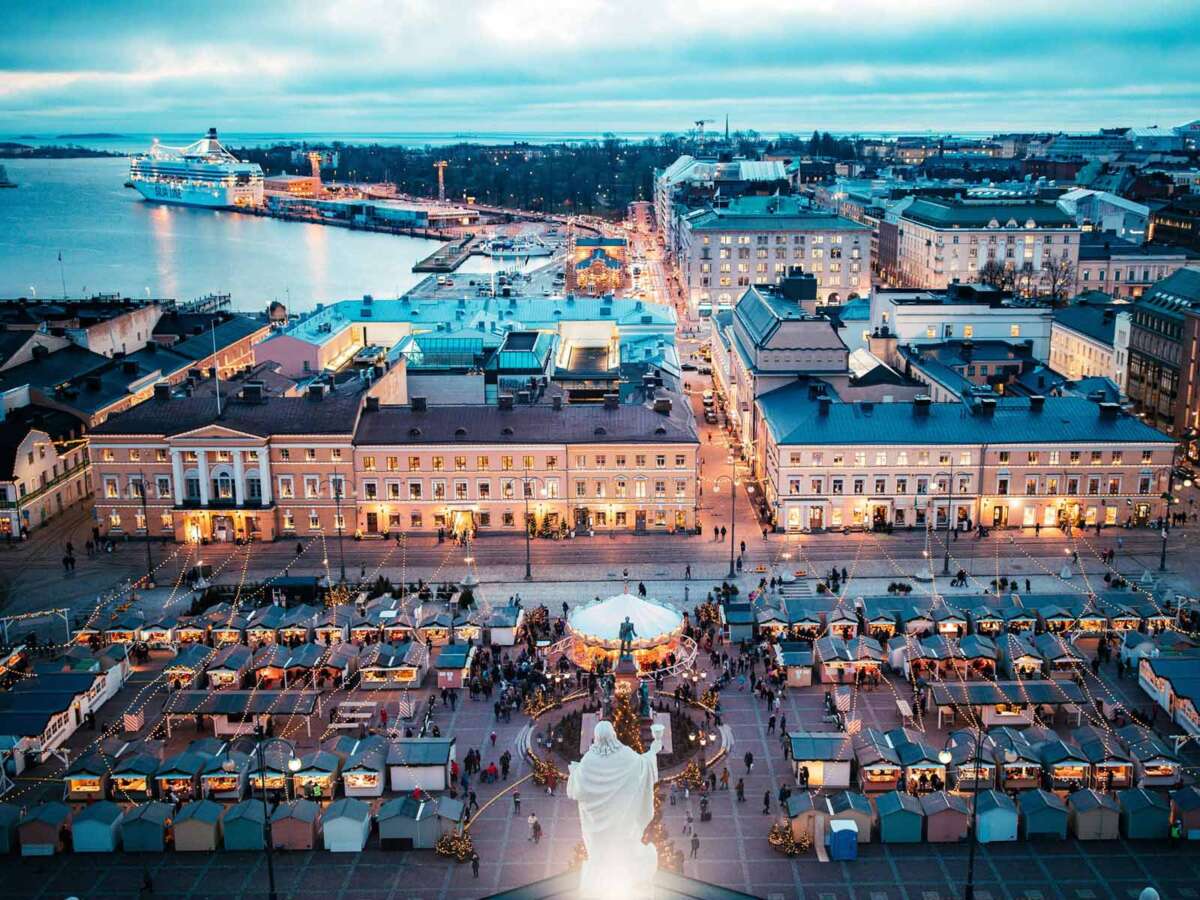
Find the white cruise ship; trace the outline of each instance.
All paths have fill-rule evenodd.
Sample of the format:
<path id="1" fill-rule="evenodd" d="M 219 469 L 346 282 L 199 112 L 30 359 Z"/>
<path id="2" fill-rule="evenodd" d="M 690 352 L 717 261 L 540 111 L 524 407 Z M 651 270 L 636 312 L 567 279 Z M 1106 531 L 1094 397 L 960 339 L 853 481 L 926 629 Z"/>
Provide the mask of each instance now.
<path id="1" fill-rule="evenodd" d="M 258 164 L 241 162 L 218 142 L 216 129 L 210 129 L 204 138 L 183 148 L 166 147 L 155 140 L 149 152 L 131 158 L 129 181 L 147 200 L 175 204 L 221 208 L 256 206 L 263 203 L 263 172 Z"/>

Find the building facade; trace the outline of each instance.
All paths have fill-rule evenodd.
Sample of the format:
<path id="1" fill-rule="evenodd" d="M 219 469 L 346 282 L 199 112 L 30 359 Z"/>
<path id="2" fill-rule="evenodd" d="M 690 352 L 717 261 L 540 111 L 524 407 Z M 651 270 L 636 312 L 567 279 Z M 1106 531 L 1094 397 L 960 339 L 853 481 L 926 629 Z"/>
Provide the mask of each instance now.
<path id="1" fill-rule="evenodd" d="M 10 415 L 0 423 L 0 509 L 0 539 L 32 531 L 73 506 L 83 502 L 91 493 L 91 474 L 84 423 L 75 416 L 48 408 L 28 406 Z"/>
<path id="2" fill-rule="evenodd" d="M 1077 302 L 1054 311 L 1049 360 L 1050 367 L 1072 381 L 1095 376 L 1110 378 L 1125 392 L 1128 335 L 1131 327 L 1131 305 L 1082 299 Z"/>
<path id="3" fill-rule="evenodd" d="M 843 217 L 809 209 L 798 197 L 752 197 L 735 200 L 725 207 L 697 212 L 681 219 L 678 264 L 690 307 L 702 316 L 733 305 L 748 287 L 776 285 L 792 268 L 799 267 L 816 278 L 818 304 L 836 303 L 869 293 L 871 282 L 871 229 Z"/>
<path id="4" fill-rule="evenodd" d="M 988 398 L 968 403 L 931 403 L 928 397 L 902 403 L 848 404 L 810 393 L 808 385 L 795 384 L 763 396 L 759 447 L 763 463 L 763 490 L 777 529 L 798 532 L 835 528 L 936 528 L 1013 527 L 1145 523 L 1164 515 L 1175 446 L 1172 440 L 1124 413 L 1114 404 L 1099 404 L 1080 398 Z"/>
<path id="5" fill-rule="evenodd" d="M 1053 202 L 1037 200 L 984 200 L 919 197 L 900 214 L 897 225 L 897 276 L 901 285 L 923 288 L 943 288 L 952 283 L 979 282 L 981 270 L 990 262 L 1018 272 L 1028 264 L 1041 280 L 1045 267 L 1053 260 L 1078 267 L 1080 227 Z"/>
<path id="6" fill-rule="evenodd" d="M 698 437 L 689 409 L 675 398 L 660 396 L 648 404 L 539 405 L 524 407 L 381 405 L 372 396 L 313 396 L 301 398 L 230 399 L 219 418 L 211 397 L 158 398 L 106 422 L 91 435 L 98 523 L 106 534 L 162 537 L 191 542 L 298 539 L 335 535 L 366 537 L 443 530 L 460 534 L 520 532 L 528 520 L 536 534 L 560 531 L 683 531 L 696 527 Z"/>
<path id="7" fill-rule="evenodd" d="M 1084 233 L 1074 282 L 1075 292 L 1102 291 L 1114 297 L 1139 298 L 1155 283 L 1183 268 L 1200 268 L 1200 255 L 1195 251 L 1158 244 L 1135 244 L 1102 234 Z"/>

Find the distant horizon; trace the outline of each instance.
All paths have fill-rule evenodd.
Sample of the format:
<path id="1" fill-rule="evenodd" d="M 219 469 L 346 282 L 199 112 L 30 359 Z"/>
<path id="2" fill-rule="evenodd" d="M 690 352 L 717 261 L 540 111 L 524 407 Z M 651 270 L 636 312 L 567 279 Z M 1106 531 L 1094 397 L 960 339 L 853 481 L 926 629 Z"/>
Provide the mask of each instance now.
<path id="1" fill-rule="evenodd" d="M 289 0 L 196 4 L 118 4 L 111 0 L 67 0 L 14 8 L 0 37 L 0 133 L 36 135 L 97 132 L 191 134 L 216 124 L 222 131 L 277 134 L 638 133 L 685 133 L 698 119 L 721 131 L 727 114 L 734 130 L 849 133 L 1086 132 L 1114 123 L 1174 127 L 1200 115 L 1200 5 L 1193 0 L 1150 0 L 1134 13 L 1120 0 L 1009 0 L 1001 10 L 979 1 L 919 0 L 899 11 L 890 0 L 761 0 L 746 14 L 716 0 L 378 0 L 348 0 L 316 7 Z"/>

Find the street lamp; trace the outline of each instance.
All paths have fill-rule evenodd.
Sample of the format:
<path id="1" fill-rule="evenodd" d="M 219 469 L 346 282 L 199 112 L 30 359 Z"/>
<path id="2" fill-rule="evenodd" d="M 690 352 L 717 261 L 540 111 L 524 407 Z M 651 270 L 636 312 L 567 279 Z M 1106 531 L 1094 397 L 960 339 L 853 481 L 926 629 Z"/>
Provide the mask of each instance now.
<path id="1" fill-rule="evenodd" d="M 982 723 L 979 719 L 974 735 L 975 740 L 972 797 L 972 809 L 970 826 L 971 838 L 969 848 L 966 881 L 963 894 L 964 900 L 974 900 L 974 870 L 977 844 L 978 800 L 983 741 L 985 737 L 994 743 L 997 736 L 1003 736 L 1009 745 L 1004 757 L 1006 761 L 1013 761 L 1018 757 L 1011 736 L 1004 732 L 999 732 L 998 735 L 985 734 L 982 729 Z M 948 766 L 953 760 L 953 755 L 949 749 L 952 738 L 948 736 L 942 750 L 937 755 L 938 761 L 944 766 Z"/>
<path id="2" fill-rule="evenodd" d="M 954 509 L 953 505 L 954 489 L 954 468 L 952 464 L 948 473 L 937 473 L 948 475 L 947 487 L 947 495 L 948 499 L 946 516 L 947 520 L 944 557 L 943 564 L 943 575 L 948 575 L 950 571 L 950 547 L 952 523 Z"/>
<path id="3" fill-rule="evenodd" d="M 524 504 L 525 557 L 525 574 L 524 578 L 527 582 L 532 580 L 531 561 L 531 546 L 529 500 L 532 492 L 530 482 L 541 482 L 540 495 L 546 496 L 545 481 L 537 476 L 530 476 L 527 470 L 523 473 L 522 484 Z"/>
<path id="4" fill-rule="evenodd" d="M 1162 572 L 1166 571 L 1166 563 L 1167 541 L 1168 534 L 1167 525 L 1171 512 L 1170 507 L 1172 502 L 1179 502 L 1169 491 L 1163 493 L 1162 497 L 1166 502 L 1163 520 L 1163 526 L 1160 533 L 1161 541 L 1159 571 Z"/>
<path id="5" fill-rule="evenodd" d="M 736 495 L 736 488 L 740 483 L 736 476 L 736 463 L 731 453 L 729 458 L 734 474 L 717 476 L 713 481 L 713 494 L 720 493 L 720 481 L 727 480 L 730 484 L 730 534 L 729 565 L 728 578 L 736 578 L 734 550 L 736 542 L 736 511 L 735 507 Z"/>
<path id="6" fill-rule="evenodd" d="M 266 737 L 264 726 L 255 726 L 256 746 L 256 754 L 258 765 L 258 772 L 261 788 L 261 796 L 264 815 L 264 839 L 268 876 L 269 900 L 278 900 L 273 869 L 273 842 L 271 820 L 271 813 L 268 803 L 263 752 L 264 746 L 277 743 L 286 749 L 289 757 L 285 767 L 293 774 L 299 771 L 301 767 L 300 759 L 294 754 L 292 746 L 280 737 Z M 221 766 L 227 772 L 236 771 L 236 763 L 231 759 L 227 759 Z"/>
<path id="7" fill-rule="evenodd" d="M 150 589 L 155 587 L 153 579 L 153 564 L 150 539 L 150 530 L 147 503 L 147 492 L 145 474 L 139 470 L 139 478 L 137 490 L 141 505 L 145 536 L 146 568 L 145 588 Z"/>

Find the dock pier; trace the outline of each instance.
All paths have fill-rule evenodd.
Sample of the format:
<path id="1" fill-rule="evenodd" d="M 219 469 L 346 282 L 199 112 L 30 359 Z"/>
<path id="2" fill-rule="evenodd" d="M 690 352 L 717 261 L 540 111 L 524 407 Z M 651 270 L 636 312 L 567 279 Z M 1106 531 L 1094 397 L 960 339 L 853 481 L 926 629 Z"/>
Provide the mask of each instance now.
<path id="1" fill-rule="evenodd" d="M 468 234 L 439 248 L 413 266 L 412 272 L 446 273 L 455 271 L 463 262 L 477 251 L 479 237 L 474 234 Z"/>

